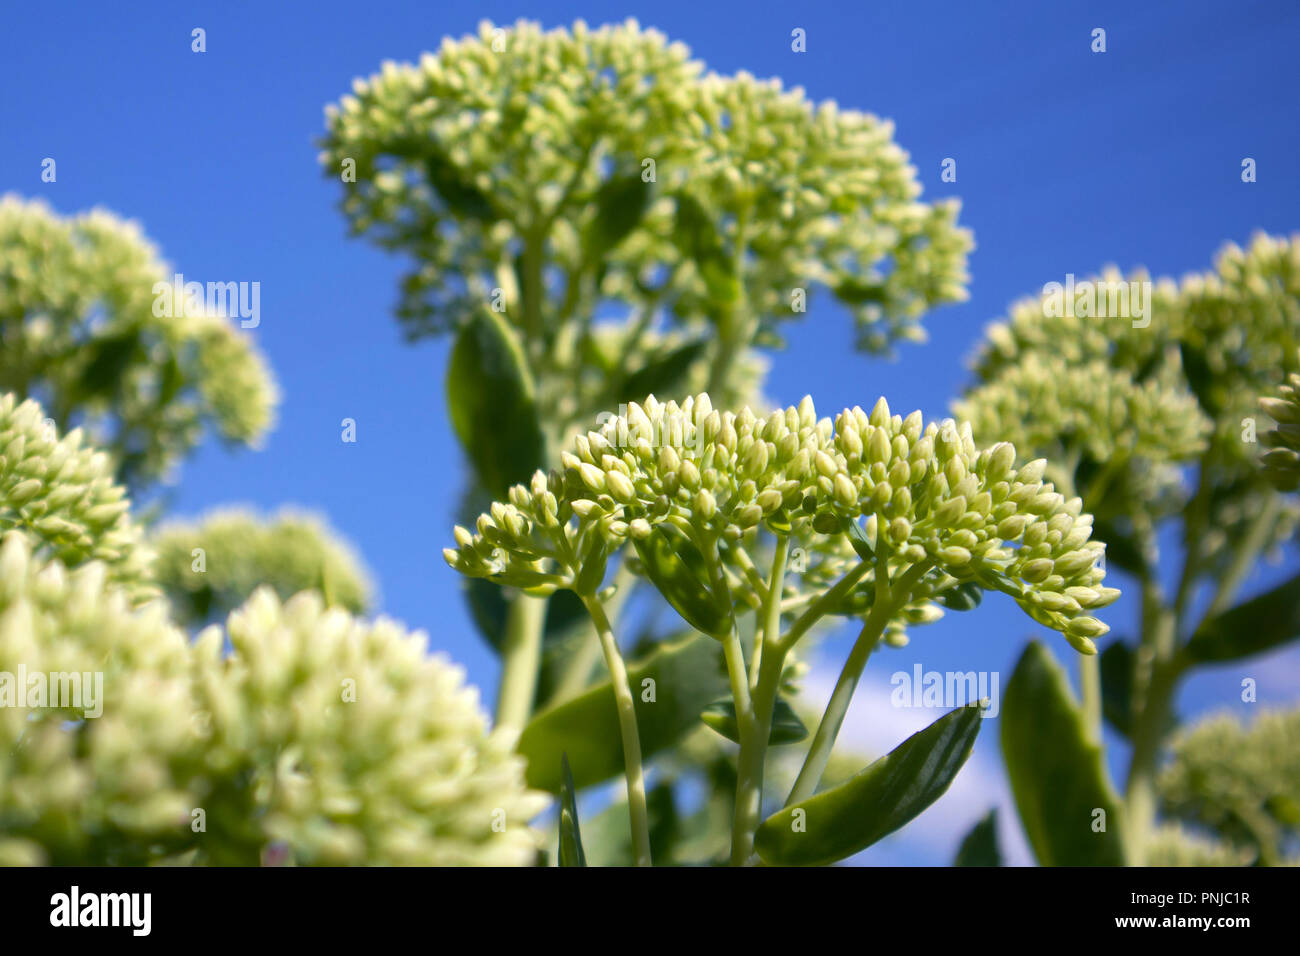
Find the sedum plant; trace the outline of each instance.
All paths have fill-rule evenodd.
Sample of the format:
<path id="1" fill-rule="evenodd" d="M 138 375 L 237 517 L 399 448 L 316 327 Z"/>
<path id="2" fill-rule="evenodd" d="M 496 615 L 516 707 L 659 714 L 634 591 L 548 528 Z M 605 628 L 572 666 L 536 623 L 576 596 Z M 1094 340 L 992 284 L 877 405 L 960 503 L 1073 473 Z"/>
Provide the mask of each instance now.
<path id="1" fill-rule="evenodd" d="M 330 603 L 357 614 L 371 608 L 372 584 L 358 556 L 319 518 L 287 511 L 266 519 L 244 509 L 220 509 L 191 522 L 167 521 L 150 537 L 156 555 L 153 576 L 172 603 L 174 618 L 191 626 L 222 619 L 264 585 L 286 600 L 301 591 L 316 590 Z"/>
<path id="2" fill-rule="evenodd" d="M 1112 862 L 1150 862 L 1146 846 L 1158 815 L 1157 779 L 1180 681 L 1194 668 L 1232 663 L 1281 645 L 1297 636 L 1290 611 L 1300 594 L 1296 578 L 1243 602 L 1238 593 L 1264 554 L 1289 539 L 1296 524 L 1296 502 L 1278 492 L 1286 483 L 1290 391 L 1263 404 L 1283 424 L 1262 438 L 1271 447 L 1260 468 L 1256 402 L 1297 369 L 1294 330 L 1300 323 L 1300 240 L 1257 235 L 1247 249 L 1227 245 L 1210 272 L 1154 282 L 1144 315 L 1096 307 L 1086 296 L 1064 301 L 1050 292 L 1015 304 L 1006 320 L 991 326 L 975 364 L 976 381 L 953 410 L 970 421 L 980 441 L 1007 440 L 1050 461 L 1047 474 L 1065 493 L 1080 496 L 1108 545 L 1108 561 L 1137 582 L 1142 600 L 1132 635 L 1110 642 L 1098 659 L 1081 661 L 1082 707 L 1061 686 L 1061 718 L 1077 731 L 1079 759 L 1055 769 L 1079 792 L 1093 794 L 1090 806 L 1110 809 L 1125 819 L 1125 846 L 1104 858 Z M 1097 862 L 1099 840 L 1089 838 L 1079 817 L 1035 809 L 1051 770 L 1031 757 L 1033 733 L 1034 698 L 1053 666 L 1036 653 L 1024 659 L 1024 707 L 1018 707 L 1009 685 L 1004 710 L 1004 753 L 1031 841 L 1041 862 Z M 1133 746 L 1123 801 L 1111 792 L 1100 756 L 1102 714 Z M 1125 278 L 1112 269 L 1093 281 L 1103 296 L 1121 282 L 1150 282 L 1143 272 Z M 1023 739 L 1007 735 L 1017 711 L 1027 715 Z"/>
<path id="3" fill-rule="evenodd" d="M 746 75 L 711 75 L 683 46 L 635 24 L 550 30 L 522 20 L 509 28 L 483 23 L 477 36 L 451 40 L 413 64 L 388 64 L 328 110 L 321 164 L 343 184 L 342 211 L 352 231 L 410 259 L 396 313 L 412 340 L 444 333 L 455 336 L 447 376 L 449 417 L 473 467 L 465 511 L 474 514 L 544 467 L 602 414 L 652 393 L 682 395 L 707 391 L 727 408 L 757 401 L 764 366 L 762 350 L 780 344 L 783 327 L 802 316 L 810 296 L 830 294 L 854 317 L 860 347 L 882 352 L 898 341 L 920 337 L 919 314 L 928 307 L 964 298 L 969 234 L 957 226 L 955 202 L 921 203 L 916 175 L 886 122 Z M 589 632 L 568 674 L 551 683 L 541 679 L 558 622 L 574 616 L 538 597 L 471 584 L 466 592 L 504 666 L 496 719 L 520 728 L 547 698 L 548 682 L 571 694 L 582 689 L 598 636 Z"/>
<path id="4" fill-rule="evenodd" d="M 1243 858 L 1236 865 L 1294 865 L 1300 845 L 1300 732 L 1300 710 L 1261 712 L 1248 726 L 1227 714 L 1214 715 L 1180 731 L 1171 743 L 1171 759 L 1157 780 L 1162 808 L 1170 817 L 1209 832 L 1232 853 Z"/>
<path id="5" fill-rule="evenodd" d="M 173 284 L 172 272 L 137 226 L 100 209 L 71 218 L 59 217 L 42 202 L 5 195 L 0 204 L 0 391 L 38 399 L 60 430 L 79 425 L 112 458 L 117 478 L 135 490 L 164 477 L 209 432 L 233 443 L 255 445 L 270 427 L 279 396 L 262 354 L 232 324 L 233 320 L 196 308 L 172 310 L 177 314 L 155 315 L 156 283 Z"/>
<path id="6" fill-rule="evenodd" d="M 897 642 L 902 625 L 930 621 L 942 613 L 936 603 L 968 608 L 985 589 L 1008 594 L 1035 620 L 1062 633 L 1077 650 L 1090 655 L 1107 627 L 1089 613 L 1117 598 L 1097 564 L 1105 546 L 1092 540 L 1092 517 L 1043 480 L 1044 460 L 1018 465 L 1011 444 L 977 449 L 968 425 L 923 423 L 920 413 L 893 416 L 883 398 L 872 411 L 846 410 L 834 419 L 818 419 L 811 399 L 764 417 L 714 409 L 707 393 L 678 404 L 650 398 L 575 440 L 556 471 L 538 472 L 479 518 L 473 531 L 458 527 L 446 560 L 458 571 L 538 594 L 575 591 L 601 637 L 619 722 L 636 861 L 650 863 L 650 842 L 636 703 L 604 603 L 613 596 L 603 585 L 615 554 L 653 585 L 694 631 L 721 646 L 731 697 L 711 724 L 739 740 L 731 862 L 746 865 L 755 852 L 769 862 L 830 863 L 862 848 L 911 819 L 941 794 L 964 761 L 979 726 L 978 707 L 948 715 L 845 783 L 816 795 L 834 741 L 869 653 L 888 634 Z M 783 810 L 763 821 L 762 785 L 787 656 L 815 623 L 828 614 L 858 618 L 862 627 Z M 815 556 L 799 578 L 786 573 L 792 545 Z M 741 639 L 738 619 L 752 607 L 758 620 L 748 647 Z M 770 547 L 766 569 L 753 556 Z"/>
<path id="7" fill-rule="evenodd" d="M 71 569 L 93 559 L 104 562 L 108 578 L 122 586 L 137 600 L 153 596 L 156 592 L 150 571 L 151 554 L 144 541 L 142 529 L 133 521 L 125 489 L 114 483 L 111 462 L 106 454 L 84 444 L 82 431 L 76 430 L 61 438 L 36 401 L 18 401 L 13 394 L 0 395 L 0 531 L 19 530 L 27 536 L 40 555 L 54 557 Z"/>
<path id="8" fill-rule="evenodd" d="M 545 799 L 526 787 L 510 731 L 491 732 L 462 671 L 440 656 L 427 656 L 427 638 L 383 619 L 367 623 L 307 590 L 283 602 L 267 587 L 259 590 L 220 626 L 207 627 L 193 644 L 169 617 L 144 546 L 121 493 L 107 478 L 107 456 L 45 430 L 43 410 L 9 395 L 0 399 L 4 416 L 4 508 L 14 503 L 9 462 L 41 478 L 41 494 L 55 505 L 30 518 L 31 495 L 22 498 L 16 521 L 8 509 L 0 551 L 0 860 L 6 864 L 325 864 L 520 865 L 533 862 L 538 847 L 528 824 Z M 111 503 L 115 520 L 105 523 L 93 510 Z"/>

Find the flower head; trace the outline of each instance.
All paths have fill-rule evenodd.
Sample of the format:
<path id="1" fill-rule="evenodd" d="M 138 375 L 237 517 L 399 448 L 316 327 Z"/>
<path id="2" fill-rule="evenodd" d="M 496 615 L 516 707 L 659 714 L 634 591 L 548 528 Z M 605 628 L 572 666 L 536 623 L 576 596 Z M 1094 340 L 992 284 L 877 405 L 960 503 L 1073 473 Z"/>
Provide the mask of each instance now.
<path id="1" fill-rule="evenodd" d="M 1010 594 L 1030 616 L 1088 652 L 1106 627 L 1086 612 L 1113 602 L 1119 592 L 1102 586 L 1102 544 L 1091 540 L 1091 521 L 1077 498 L 1067 499 L 1042 479 L 1046 462 L 1039 460 L 1017 466 L 1015 449 L 1007 442 L 977 450 L 968 424 L 923 422 L 921 415 L 893 416 L 883 398 L 869 414 L 860 408 L 845 410 L 834 420 L 817 418 L 811 398 L 762 418 L 751 411 L 719 412 L 704 393 L 679 404 L 649 399 L 576 440 L 557 473 L 535 475 L 531 487 L 515 486 L 507 503 L 496 503 L 474 530 L 456 529 L 457 548 L 445 551 L 448 562 L 460 572 L 520 586 L 571 587 L 600 582 L 608 556 L 630 540 L 662 544 L 662 535 L 687 565 L 720 549 L 723 560 L 761 527 L 804 543 L 836 565 L 870 555 L 876 569 L 921 567 L 930 575 L 917 589 L 923 599 L 964 583 Z"/>
<path id="2" fill-rule="evenodd" d="M 12 393 L 0 396 L 0 529 L 14 529 L 24 534 L 39 552 L 55 557 L 70 568 L 92 560 L 104 560 L 109 579 L 127 588 L 138 601 L 156 594 L 150 571 L 151 553 L 143 541 L 142 531 L 130 516 L 130 503 L 123 488 L 114 483 L 112 463 L 106 454 L 84 444 L 80 428 L 60 438 L 40 406 L 32 400 L 19 402 Z"/>

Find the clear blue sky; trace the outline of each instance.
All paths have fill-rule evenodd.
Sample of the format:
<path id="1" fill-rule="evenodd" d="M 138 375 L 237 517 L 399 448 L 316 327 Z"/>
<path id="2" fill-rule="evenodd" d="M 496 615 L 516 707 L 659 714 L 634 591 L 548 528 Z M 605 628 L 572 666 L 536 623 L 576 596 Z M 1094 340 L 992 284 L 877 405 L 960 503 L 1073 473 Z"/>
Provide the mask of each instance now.
<path id="1" fill-rule="evenodd" d="M 325 3 L 13 3 L 4 11 L 0 44 L 0 190 L 43 197 L 64 214 L 100 205 L 139 220 L 177 269 L 196 279 L 260 281 L 262 322 L 256 333 L 285 391 L 279 426 L 261 454 L 204 447 L 181 471 L 172 512 L 189 515 L 231 501 L 270 509 L 287 502 L 320 510 L 360 549 L 382 586 L 382 611 L 430 632 L 432 643 L 462 662 L 491 703 L 498 668 L 469 625 L 454 576 L 441 560 L 461 482 L 461 456 L 448 428 L 442 382 L 447 343 L 403 344 L 391 312 L 402 263 L 344 235 L 336 183 L 321 177 L 313 143 L 323 130 L 323 109 L 386 59 L 409 60 L 488 18 L 503 24 L 524 15 L 555 27 L 581 17 L 593 25 L 631 15 L 685 43 L 714 70 L 779 77 L 818 98 L 892 118 L 930 196 L 959 195 L 976 240 L 970 302 L 929 316 L 930 344 L 905 348 L 897 364 L 866 360 L 851 352 L 849 319 L 829 306 L 814 307 L 775 362 L 768 392 L 785 404 L 813 390 L 824 413 L 886 395 L 895 409 L 940 415 L 966 378 L 963 364 L 985 325 L 1019 295 L 1110 262 L 1169 275 L 1206 268 L 1221 242 L 1300 228 L 1300 136 L 1295 109 L 1300 5 L 1293 2 L 1098 2 L 697 3 Z M 882 692 L 893 669 L 1000 669 L 1006 676 L 1031 626 L 1008 602 L 991 601 L 974 616 L 956 616 L 914 636 L 912 646 L 871 667 L 863 690 Z M 1256 676 L 1264 702 L 1296 701 L 1300 659 L 1295 652 L 1198 676 L 1182 695 L 1184 713 L 1233 704 L 1241 675 Z M 944 862 L 951 848 L 901 837 L 874 858 L 881 862 Z M 994 728 L 988 728 L 976 755 L 996 771 Z M 1118 634 L 1128 631 L 1134 608 L 1126 601 L 1109 614 Z M 1258 183 L 1242 184 L 1239 163 L 1248 155 L 1258 162 Z M 358 422 L 358 443 L 340 442 L 340 419 Z M 957 159 L 958 182 L 940 183 L 940 161 Z M 1107 29 L 1107 53 L 1089 51 L 1092 28 Z M 39 181 L 44 157 L 57 159 L 58 182 Z M 193 27 L 207 30 L 207 53 L 189 50 Z M 789 49 L 794 27 L 807 30 L 807 53 Z"/>

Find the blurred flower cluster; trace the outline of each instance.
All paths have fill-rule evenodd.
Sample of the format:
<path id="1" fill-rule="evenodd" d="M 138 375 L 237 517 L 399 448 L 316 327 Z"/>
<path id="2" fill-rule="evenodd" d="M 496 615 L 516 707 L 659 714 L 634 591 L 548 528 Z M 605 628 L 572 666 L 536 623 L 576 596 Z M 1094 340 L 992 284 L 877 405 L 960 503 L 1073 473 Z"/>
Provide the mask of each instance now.
<path id="1" fill-rule="evenodd" d="M 260 586 L 268 587 L 284 600 L 303 590 L 318 590 L 328 603 L 358 614 L 370 608 L 373 586 L 358 556 L 321 519 L 287 510 L 267 519 L 245 510 L 231 508 L 213 512 L 194 522 L 167 521 L 149 539 L 157 554 L 152 575 L 172 602 L 176 620 L 193 626 L 224 618 Z"/>
<path id="2" fill-rule="evenodd" d="M 527 864 L 537 850 L 528 822 L 545 801 L 527 790 L 510 734 L 490 733 L 475 690 L 465 686 L 463 672 L 440 656 L 428 656 L 426 637 L 386 620 L 364 622 L 306 590 L 282 604 L 270 588 L 258 590 L 224 625 L 207 628 L 193 645 L 170 619 L 165 599 L 139 601 L 159 589 L 121 488 L 108 479 L 106 455 L 81 447 L 78 434 L 58 439 L 37 404 L 0 398 L 0 518 L 8 529 L 0 546 L 0 831 L 0 861 L 38 864 L 255 863 Z M 102 680 L 102 700 L 71 702 L 53 689 L 74 678 L 83 693 Z M 50 675 L 49 691 L 35 697 L 16 684 L 22 675 Z M 339 584 L 360 588 L 354 565 L 335 553 Z M 164 555 L 176 545 L 175 531 L 163 536 Z M 216 541 L 213 556 L 232 554 Z M 288 567 L 277 583 L 291 585 Z"/>
<path id="3" fill-rule="evenodd" d="M 807 100 L 802 91 L 740 73 L 730 78 L 707 73 L 684 46 L 632 22 L 590 30 L 584 23 L 549 31 L 523 20 L 507 28 L 483 23 L 477 36 L 450 40 L 415 64 L 388 63 L 328 110 L 322 165 L 343 183 L 342 209 L 353 231 L 416 262 L 403 281 L 398 314 L 413 337 L 458 328 L 490 301 L 508 316 L 534 359 L 544 355 L 555 376 L 538 375 L 545 420 L 568 422 L 668 386 L 665 381 L 627 383 L 627 377 L 664 376 L 659 362 L 671 354 L 673 371 L 695 366 L 703 376 L 689 383 L 728 403 L 751 400 L 754 382 L 732 367 L 753 347 L 780 343 L 779 323 L 801 316 L 814 289 L 830 290 L 856 317 L 861 347 L 882 351 L 897 339 L 923 338 L 917 319 L 927 307 L 964 299 L 970 234 L 956 225 L 956 202 L 922 203 L 915 171 L 893 139 L 892 125 L 873 116 Z M 617 373 L 591 356 L 594 314 L 607 302 L 625 307 L 632 339 Z M 654 343 L 659 314 L 688 334 L 685 346 L 664 354 Z M 687 394 L 674 374 L 672 393 Z"/>
<path id="4" fill-rule="evenodd" d="M 94 443 L 112 456 L 116 473 L 133 489 L 164 476 L 202 439 L 206 428 L 230 442 L 253 444 L 271 427 L 278 395 L 269 367 L 248 337 L 237 331 L 230 318 L 194 309 L 155 310 L 155 285 L 173 283 L 173 274 L 135 224 L 100 210 L 69 218 L 57 217 L 43 202 L 0 196 L 0 374 L 0 392 L 15 392 L 21 397 L 40 395 L 47 413 L 61 429 L 82 425 Z"/>

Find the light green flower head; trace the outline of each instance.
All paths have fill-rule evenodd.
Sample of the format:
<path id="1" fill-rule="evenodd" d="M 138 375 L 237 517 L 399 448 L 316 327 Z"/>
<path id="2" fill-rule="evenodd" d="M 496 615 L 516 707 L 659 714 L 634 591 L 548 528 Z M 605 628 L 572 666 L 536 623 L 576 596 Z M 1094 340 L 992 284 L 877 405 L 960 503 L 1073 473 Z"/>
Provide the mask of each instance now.
<path id="1" fill-rule="evenodd" d="M 512 263 L 521 244 L 542 243 L 544 259 L 568 277 L 559 319 L 590 314 L 601 299 L 663 305 L 681 322 L 714 321 L 727 341 L 777 340 L 776 321 L 800 317 L 795 290 L 828 289 L 856 314 L 862 347 L 882 350 L 898 338 L 922 338 L 917 319 L 931 305 L 964 299 L 971 235 L 957 226 L 957 202 L 922 203 L 916 171 L 893 139 L 893 126 L 874 116 L 808 100 L 801 89 L 784 90 L 779 81 L 707 74 L 685 46 L 631 22 L 591 29 L 583 22 L 547 32 L 527 20 L 503 28 L 484 21 L 476 36 L 447 41 L 417 64 L 387 64 L 329 110 L 322 163 L 345 186 L 342 207 L 356 234 L 372 233 L 382 247 L 413 252 L 419 264 L 404 280 L 399 314 L 415 335 L 444 331 L 465 315 L 464 281 L 476 306 L 494 286 L 516 301 L 521 280 Z M 744 301 L 757 326 L 740 329 L 735 307 Z"/>
<path id="2" fill-rule="evenodd" d="M 141 600 L 157 594 L 149 568 L 152 556 L 131 516 L 125 490 L 113 481 L 112 463 L 106 454 L 85 445 L 79 429 L 61 438 L 36 401 L 18 402 L 13 394 L 0 395 L 0 531 L 13 529 L 25 535 L 39 554 L 55 557 L 70 568 L 95 559 L 105 562 L 109 579 L 127 588 L 134 599 Z"/>
<path id="3" fill-rule="evenodd" d="M 69 572 L 59 561 L 35 558 L 29 536 L 10 530 L 0 541 L 0 822 L 0 864 L 139 865 L 186 848 L 191 838 L 191 810 L 198 805 L 189 785 L 201 751 L 190 674 L 192 656 L 184 634 L 168 622 L 159 601 L 134 611 L 124 591 L 110 585 L 106 564 L 96 561 Z M 34 698 L 32 676 L 62 675 L 61 681 L 49 681 L 44 699 Z M 19 674 L 27 674 L 26 688 L 19 683 Z"/>
<path id="4" fill-rule="evenodd" d="M 923 422 L 920 414 L 893 416 L 883 398 L 869 414 L 859 408 L 844 411 L 834 420 L 817 418 L 811 399 L 763 418 L 746 408 L 738 414 L 714 410 L 706 393 L 677 405 L 650 398 L 583 437 L 562 457 L 563 471 L 535 475 L 532 488 L 519 487 L 478 521 L 476 534 L 460 527 L 446 560 L 459 571 L 522 587 L 595 587 L 603 576 L 605 558 L 632 538 L 643 566 L 664 575 L 665 545 L 689 565 L 699 555 L 732 560 L 760 527 L 804 542 L 833 562 L 843 562 L 850 549 L 879 567 L 918 568 L 929 576 L 916 593 L 924 599 L 961 583 L 1009 593 L 1033 619 L 1064 634 L 1078 649 L 1090 653 L 1106 626 L 1085 612 L 1112 602 L 1119 592 L 1102 586 L 1103 570 L 1096 565 L 1105 545 L 1091 540 L 1091 521 L 1077 498 L 1067 500 L 1043 480 L 1044 460 L 1017 467 L 1014 447 L 1005 443 L 978 451 L 967 424 Z M 727 590 L 722 580 L 704 578 L 716 602 Z"/>
<path id="5" fill-rule="evenodd" d="M 255 444 L 271 426 L 278 395 L 268 366 L 249 338 L 234 327 L 233 320 L 196 307 L 158 308 L 158 284 L 170 287 L 175 276 L 136 224 L 98 209 L 69 219 L 56 215 L 43 202 L 0 196 L 0 338 L 6 343 L 0 359 L 0 390 L 16 390 L 20 398 L 40 394 L 59 428 L 81 424 L 95 443 L 110 454 L 120 478 L 132 486 L 161 478 L 202 439 L 206 427 L 230 442 Z"/>
<path id="6" fill-rule="evenodd" d="M 1300 820 L 1300 710 L 1262 712 L 1248 725 L 1228 713 L 1214 715 L 1182 730 L 1172 743 L 1173 757 L 1157 780 L 1163 807 L 1168 814 L 1189 824 L 1213 829 L 1235 846 L 1248 848 L 1265 865 L 1277 865 L 1288 850 L 1293 851 Z"/>
<path id="7" fill-rule="evenodd" d="M 488 731 L 475 688 L 465 686 L 463 671 L 439 655 L 429 656 L 424 633 L 409 634 L 392 621 L 361 622 L 339 608 L 326 608 L 316 593 L 305 592 L 282 604 L 269 589 L 261 589 L 229 619 L 226 633 L 214 626 L 200 635 L 195 649 L 199 705 L 208 715 L 204 760 L 214 782 L 207 832 L 199 841 L 200 851 L 215 862 L 255 860 L 269 848 L 285 846 L 289 862 L 312 864 L 524 865 L 533 862 L 538 844 L 527 822 L 545 806 L 546 797 L 524 789 L 522 759 L 513 753 L 513 737 Z M 234 652 L 222 654 L 227 637 Z"/>
<path id="8" fill-rule="evenodd" d="M 267 519 L 241 509 L 222 509 L 193 522 L 170 522 L 160 528 L 151 540 L 158 554 L 154 564 L 156 580 L 173 603 L 174 614 L 186 624 L 200 624 L 223 618 L 250 597 L 259 586 L 270 586 L 283 600 L 307 588 L 320 591 L 328 603 L 359 614 L 369 607 L 373 590 L 367 572 L 350 545 L 338 537 L 321 518 L 287 511 Z"/>

